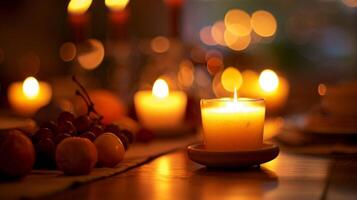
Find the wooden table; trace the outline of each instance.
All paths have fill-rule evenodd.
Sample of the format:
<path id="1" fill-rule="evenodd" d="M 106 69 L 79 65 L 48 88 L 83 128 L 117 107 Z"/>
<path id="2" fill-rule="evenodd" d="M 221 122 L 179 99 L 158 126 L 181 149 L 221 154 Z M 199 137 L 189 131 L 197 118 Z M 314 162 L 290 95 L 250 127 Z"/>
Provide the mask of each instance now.
<path id="1" fill-rule="evenodd" d="M 342 157 L 338 156 L 330 157 L 321 157 L 302 155 L 298 155 L 282 151 L 276 159 L 270 162 L 264 164 L 259 168 L 237 171 L 216 171 L 209 170 L 204 167 L 189 160 L 185 150 L 181 150 L 160 157 L 150 162 L 121 174 L 105 179 L 84 185 L 44 199 L 60 200 L 65 199 L 158 199 L 252 199 L 287 199 L 291 200 L 312 199 L 357 199 L 357 161 L 356 156 Z"/>

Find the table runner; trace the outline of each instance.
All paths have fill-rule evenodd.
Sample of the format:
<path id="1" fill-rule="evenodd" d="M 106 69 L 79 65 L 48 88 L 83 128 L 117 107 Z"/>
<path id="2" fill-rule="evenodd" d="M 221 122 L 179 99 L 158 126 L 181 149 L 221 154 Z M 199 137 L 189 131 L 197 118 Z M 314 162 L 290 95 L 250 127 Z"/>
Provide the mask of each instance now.
<path id="1" fill-rule="evenodd" d="M 52 170 L 34 170 L 27 176 L 21 180 L 10 182 L 0 182 L 0 199 L 36 198 L 57 193 L 77 186 L 92 181 L 115 175 L 135 167 L 149 161 L 154 158 L 177 149 L 182 148 L 197 141 L 197 135 L 193 135 L 181 138 L 159 139 L 149 143 L 135 144 L 126 152 L 124 160 L 115 168 L 95 168 L 89 175 L 79 176 L 65 176 L 60 171 Z"/>

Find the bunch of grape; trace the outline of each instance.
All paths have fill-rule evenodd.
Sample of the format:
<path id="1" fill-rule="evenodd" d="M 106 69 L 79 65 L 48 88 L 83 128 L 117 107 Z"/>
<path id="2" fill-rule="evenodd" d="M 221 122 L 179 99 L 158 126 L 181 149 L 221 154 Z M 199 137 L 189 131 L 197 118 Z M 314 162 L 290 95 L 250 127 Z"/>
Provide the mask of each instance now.
<path id="1" fill-rule="evenodd" d="M 120 139 L 124 146 L 125 150 L 127 149 L 129 144 L 133 142 L 134 138 L 132 133 L 128 130 L 120 129 L 118 125 L 113 124 L 105 125 L 101 122 L 102 116 L 95 111 L 94 105 L 84 87 L 73 77 L 73 81 L 78 85 L 81 90 L 76 90 L 76 95 L 80 96 L 84 100 L 88 107 L 87 113 L 77 117 L 73 114 L 65 111 L 60 113 L 57 119 L 57 122 L 53 121 L 48 121 L 42 124 L 38 131 L 31 137 L 36 151 L 36 163 L 37 167 L 52 168 L 56 166 L 55 159 L 55 153 L 57 145 L 66 138 L 76 136 L 86 138 L 93 142 L 97 137 L 106 132 L 110 132 L 116 135 Z"/>
<path id="2" fill-rule="evenodd" d="M 126 149 L 128 148 L 129 144 L 133 142 L 134 138 L 132 133 L 129 130 L 121 129 L 115 124 L 104 125 L 99 121 L 95 119 L 91 119 L 88 115 L 81 115 L 77 117 L 73 114 L 69 112 L 63 112 L 58 115 L 57 122 L 50 121 L 43 123 L 37 132 L 33 135 L 32 140 L 35 147 L 38 166 L 43 167 L 55 167 L 55 153 L 56 147 L 60 142 L 66 138 L 74 136 L 87 138 L 93 142 L 98 136 L 106 132 L 110 132 L 115 134 L 121 141 Z"/>

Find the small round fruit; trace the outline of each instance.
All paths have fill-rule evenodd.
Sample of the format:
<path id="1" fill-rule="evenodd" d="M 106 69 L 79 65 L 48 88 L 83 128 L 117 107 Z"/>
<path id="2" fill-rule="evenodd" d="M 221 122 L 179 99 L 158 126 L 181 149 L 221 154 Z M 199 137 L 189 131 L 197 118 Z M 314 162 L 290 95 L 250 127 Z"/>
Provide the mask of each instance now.
<path id="1" fill-rule="evenodd" d="M 101 135 L 104 131 L 103 127 L 100 125 L 95 125 L 91 127 L 90 130 L 92 132 L 97 136 Z"/>
<path id="2" fill-rule="evenodd" d="M 77 117 L 74 122 L 74 124 L 76 128 L 79 132 L 83 132 L 89 130 L 92 122 L 90 118 L 88 118 L 90 117 L 86 115 L 82 115 L 78 117 Z"/>
<path id="3" fill-rule="evenodd" d="M 43 139 L 48 138 L 52 139 L 54 136 L 53 132 L 48 128 L 40 128 L 35 134 L 33 137 L 34 143 L 38 143 L 39 141 Z"/>
<path id="4" fill-rule="evenodd" d="M 46 128 L 50 129 L 54 134 L 57 130 L 57 126 L 55 122 L 53 121 L 46 121 L 48 122 L 44 122 L 41 126 L 41 128 Z"/>
<path id="5" fill-rule="evenodd" d="M 67 133 L 59 133 L 61 134 L 57 134 L 54 138 L 54 141 L 57 146 L 62 140 L 64 140 L 66 138 L 71 137 L 71 135 Z"/>
<path id="6" fill-rule="evenodd" d="M 76 137 L 70 137 L 65 139 L 57 146 L 56 155 L 56 162 L 59 169 L 68 175 L 80 175 L 89 174 L 95 165 L 97 161 L 98 155 L 96 147 L 90 140 L 86 138 Z"/>
<path id="7" fill-rule="evenodd" d="M 92 141 L 92 142 L 96 139 L 96 135 L 92 132 L 90 131 L 88 131 L 80 135 L 80 137 L 86 138 Z"/>
<path id="8" fill-rule="evenodd" d="M 60 113 L 57 119 L 58 124 L 60 124 L 60 123 L 68 121 L 73 122 L 75 120 L 75 116 L 71 113 L 66 111 L 64 111 Z"/>
<path id="9" fill-rule="evenodd" d="M 35 151 L 31 140 L 20 131 L 16 130 L 12 130 L 4 134 L 0 134 L 0 174 L 3 174 L 5 176 L 14 178 L 17 177 L 21 177 L 27 174 L 32 170 L 35 160 Z"/>
<path id="10" fill-rule="evenodd" d="M 98 155 L 98 164 L 101 166 L 108 167 L 112 167 L 116 166 L 119 162 L 123 160 L 125 152 L 124 146 L 123 145 L 121 141 L 115 134 L 108 132 L 107 132 L 97 137 L 97 138 L 94 142 L 95 146 L 97 147 Z"/>
<path id="11" fill-rule="evenodd" d="M 76 129 L 72 122 L 68 121 L 66 121 L 60 124 L 58 124 L 57 131 L 58 134 L 63 133 L 67 133 L 71 135 L 74 135 L 76 133 Z"/>

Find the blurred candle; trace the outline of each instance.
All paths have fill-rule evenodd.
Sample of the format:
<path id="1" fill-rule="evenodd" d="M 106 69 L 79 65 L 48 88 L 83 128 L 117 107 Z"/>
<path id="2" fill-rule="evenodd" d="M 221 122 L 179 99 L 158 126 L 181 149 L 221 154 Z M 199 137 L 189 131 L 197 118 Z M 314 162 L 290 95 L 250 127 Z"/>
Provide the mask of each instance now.
<path id="1" fill-rule="evenodd" d="M 129 0 L 105 0 L 105 4 L 109 9 L 110 10 L 109 17 L 110 28 L 112 29 L 113 35 L 116 38 L 122 38 L 126 36 L 126 27 L 129 16 L 129 10 L 127 9 L 127 5 L 129 2 Z"/>
<path id="2" fill-rule="evenodd" d="M 135 106 L 138 117 L 143 126 L 151 130 L 165 130 L 177 128 L 182 123 L 185 113 L 186 106 L 187 102 L 187 98 L 185 93 L 181 91 L 170 91 L 166 82 L 162 79 L 157 79 L 153 86 L 152 91 L 140 91 L 135 94 L 134 99 Z"/>
<path id="3" fill-rule="evenodd" d="M 284 78 L 277 75 L 273 70 L 267 69 L 262 71 L 259 75 L 255 72 L 250 70 L 243 71 L 242 75 L 243 77 L 243 82 L 242 86 L 239 91 L 242 97 L 243 96 L 254 98 L 264 98 L 266 105 L 268 111 L 277 111 L 285 105 L 289 92 L 289 85 L 288 81 Z"/>
<path id="4" fill-rule="evenodd" d="M 170 23 L 171 31 L 171 36 L 175 38 L 180 37 L 180 30 L 181 20 L 180 22 L 182 6 L 183 5 L 185 0 L 166 0 L 164 1 L 169 8 L 171 21 Z"/>
<path id="5" fill-rule="evenodd" d="M 275 111 L 279 109 L 283 106 L 285 105 L 288 96 L 289 90 L 289 85 L 288 81 L 284 78 L 283 77 L 279 77 L 275 72 L 269 69 L 267 69 L 262 71 L 259 77 L 259 81 L 260 97 L 265 99 L 268 109 Z"/>
<path id="6" fill-rule="evenodd" d="M 73 30 L 75 39 L 78 42 L 82 42 L 85 38 L 85 32 L 87 28 L 89 20 L 89 16 L 86 12 L 89 8 L 91 6 L 92 0 L 70 0 L 69 5 L 68 3 L 67 10 L 69 15 L 68 18 L 70 24 Z"/>
<path id="7" fill-rule="evenodd" d="M 264 100 L 260 99 L 237 98 L 236 91 L 234 98 L 208 99 L 201 99 L 201 111 L 204 135 L 204 142 L 207 149 L 219 151 L 233 151 L 259 148 L 262 144 L 263 138 L 263 132 L 265 112 Z"/>
<path id="8" fill-rule="evenodd" d="M 17 113 L 22 115 L 27 116 L 34 114 L 37 110 L 46 105 L 50 102 L 52 95 L 52 91 L 51 87 L 48 83 L 44 82 L 39 82 L 33 77 L 27 77 L 22 84 L 21 82 L 16 82 L 10 85 L 8 91 L 8 100 L 11 106 Z"/>

